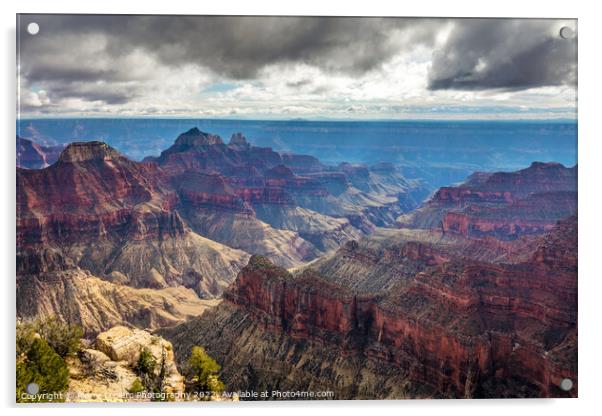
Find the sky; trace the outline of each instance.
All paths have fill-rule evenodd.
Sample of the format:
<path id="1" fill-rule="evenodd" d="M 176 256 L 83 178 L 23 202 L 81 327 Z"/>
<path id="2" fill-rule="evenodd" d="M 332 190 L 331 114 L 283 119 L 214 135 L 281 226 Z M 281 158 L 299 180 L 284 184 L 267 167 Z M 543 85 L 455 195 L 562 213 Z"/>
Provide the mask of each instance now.
<path id="1" fill-rule="evenodd" d="M 577 24 L 576 20 L 377 18 L 314 17 L 63 15 L 19 15 L 17 31 L 18 112 L 20 117 L 169 117 L 269 119 L 525 119 L 576 118 L 577 78 Z M 38 24 L 39 32 L 33 36 L 26 30 L 32 21 Z"/>

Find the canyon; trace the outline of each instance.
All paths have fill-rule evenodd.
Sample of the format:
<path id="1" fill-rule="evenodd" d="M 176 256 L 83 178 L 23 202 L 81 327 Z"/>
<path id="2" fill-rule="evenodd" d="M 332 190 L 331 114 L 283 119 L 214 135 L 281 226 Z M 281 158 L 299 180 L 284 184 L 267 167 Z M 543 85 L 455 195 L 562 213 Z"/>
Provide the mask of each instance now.
<path id="1" fill-rule="evenodd" d="M 468 398 L 517 397 L 577 397 L 577 258 L 576 169 L 556 164 L 533 163 L 529 168 L 514 173 L 476 174 L 461 185 L 440 190 L 415 211 L 399 219 L 400 229 L 380 229 L 371 235 L 344 243 L 338 250 L 294 271 L 287 271 L 261 256 L 254 256 L 225 293 L 223 303 L 177 327 L 165 329 L 160 332 L 174 343 L 176 352 L 186 350 L 193 343 L 201 344 L 223 364 L 223 379 L 234 390 L 333 391 L 336 399 Z M 496 227 L 486 228 L 474 220 L 464 229 L 445 228 L 445 217 L 458 208 L 478 213 L 473 218 L 488 220 L 493 210 Z M 524 199 L 554 204 L 558 199 L 556 193 L 563 193 L 557 206 L 523 203 Z M 571 391 L 561 389 L 564 378 L 574 382 Z M 529 227 L 516 227 L 516 218 L 524 218 Z"/>
<path id="2" fill-rule="evenodd" d="M 421 180 L 405 178 L 398 163 L 325 163 L 315 157 L 252 145 L 241 132 L 233 134 L 227 144 L 220 136 L 193 128 L 181 134 L 160 154 L 134 161 L 103 141 L 74 142 L 58 149 L 21 141 L 17 150 L 17 315 L 19 319 L 51 316 L 83 327 L 86 339 L 96 339 L 106 331 L 159 335 L 171 343 L 174 363 L 181 371 L 192 346 L 201 345 L 222 367 L 220 376 L 230 391 L 331 391 L 336 399 L 576 397 L 578 393 L 577 352 L 577 168 L 554 162 L 534 162 L 519 171 L 474 172 L 463 182 L 434 189 Z M 566 378 L 574 384 L 568 392 L 560 387 Z M 115 367 L 108 351 L 101 359 Z"/>
<path id="3" fill-rule="evenodd" d="M 91 334 L 125 323 L 151 329 L 172 325 L 200 313 L 225 290 L 253 254 L 262 254 L 284 268 L 297 267 L 338 248 L 343 243 L 371 233 L 379 226 L 394 226 L 396 217 L 416 206 L 429 191 L 418 182 L 405 180 L 393 166 L 325 165 L 311 156 L 278 153 L 271 149 L 252 146 L 242 134 L 234 134 L 228 145 L 219 137 L 193 128 L 177 137 L 174 144 L 158 157 L 149 157 L 141 162 L 132 161 L 104 142 L 74 142 L 64 148 L 53 164 L 36 169 L 25 167 L 27 159 L 18 152 L 17 183 L 17 267 L 18 315 L 24 317 L 55 315 L 81 325 Z"/>

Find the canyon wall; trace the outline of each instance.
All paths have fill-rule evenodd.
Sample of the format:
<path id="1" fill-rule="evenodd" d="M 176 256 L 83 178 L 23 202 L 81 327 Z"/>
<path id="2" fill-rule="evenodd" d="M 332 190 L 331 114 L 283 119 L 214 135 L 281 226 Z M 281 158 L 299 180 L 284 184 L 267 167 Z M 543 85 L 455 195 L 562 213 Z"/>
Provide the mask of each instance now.
<path id="1" fill-rule="evenodd" d="M 576 343 L 577 295 L 576 216 L 556 224 L 551 232 L 536 240 L 528 260 L 514 264 L 447 259 L 427 244 L 408 242 L 398 250 L 383 246 L 376 258 L 387 256 L 389 262 L 419 261 L 423 268 L 411 278 L 397 278 L 393 287 L 383 291 L 351 289 L 344 281 L 321 274 L 319 264 L 291 274 L 259 256 L 253 256 L 224 296 L 223 304 L 186 324 L 165 332 L 178 348 L 187 349 L 192 342 L 203 345 L 223 363 L 225 380 L 233 388 L 324 389 L 334 391 L 337 399 L 362 398 L 454 397 L 575 397 L 577 393 Z M 355 262 L 363 249 L 351 246 L 340 249 L 338 256 L 347 256 L 354 250 Z M 570 392 L 561 391 L 560 384 L 565 377 L 576 383 Z M 353 267 L 345 272 L 353 274 Z"/>

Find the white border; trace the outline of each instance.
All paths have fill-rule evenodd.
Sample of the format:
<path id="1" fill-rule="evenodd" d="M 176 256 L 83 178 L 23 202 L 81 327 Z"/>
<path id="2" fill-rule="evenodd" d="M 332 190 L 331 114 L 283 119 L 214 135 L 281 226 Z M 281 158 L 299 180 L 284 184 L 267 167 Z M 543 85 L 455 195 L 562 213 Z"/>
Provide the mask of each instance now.
<path id="1" fill-rule="evenodd" d="M 602 407 L 597 403 L 601 383 L 602 340 L 599 323 L 602 301 L 600 266 L 602 207 L 601 173 L 602 111 L 599 77 L 600 67 L 599 39 L 602 22 L 593 2 L 558 1 L 530 2 L 523 0 L 506 0 L 496 3 L 471 0 L 398 2 L 382 0 L 372 0 L 354 4 L 347 1 L 304 0 L 299 2 L 265 1 L 238 1 L 222 0 L 211 2 L 173 0 L 157 2 L 129 2 L 121 0 L 100 0 L 94 3 L 68 0 L 38 1 L 2 2 L 2 40 L 1 45 L 3 97 L 0 103 L 4 129 L 2 150 L 1 185 L 3 230 L 1 256 L 4 273 L 0 277 L 4 286 L 3 318 L 1 322 L 2 352 L 1 403 L 8 408 L 8 413 L 58 415 L 105 415 L 111 412 L 125 412 L 117 406 L 93 406 L 16 408 L 12 406 L 14 387 L 14 347 L 15 185 L 14 154 L 16 81 L 15 76 L 15 16 L 16 12 L 49 13 L 242 14 L 362 15 L 433 16 L 550 17 L 579 19 L 579 234 L 579 399 L 525 400 L 362 402 L 309 402 L 247 403 L 225 406 L 218 403 L 199 406 L 134 406 L 128 405 L 128 414 L 162 415 L 169 414 L 232 414 L 236 408 L 248 415 L 283 414 L 290 415 L 343 412 L 347 415 L 386 414 L 504 415 L 531 412 L 546 415 L 568 415 L 592 412 Z"/>

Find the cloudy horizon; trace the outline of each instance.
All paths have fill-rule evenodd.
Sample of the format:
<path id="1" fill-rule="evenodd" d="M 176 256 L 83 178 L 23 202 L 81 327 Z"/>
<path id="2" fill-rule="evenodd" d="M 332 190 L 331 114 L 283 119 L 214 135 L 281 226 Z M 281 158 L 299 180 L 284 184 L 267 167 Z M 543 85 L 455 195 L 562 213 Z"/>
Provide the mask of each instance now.
<path id="1" fill-rule="evenodd" d="M 470 19 L 192 16 L 20 15 L 18 29 L 19 116 L 23 118 L 48 117 L 167 117 L 291 119 L 533 119 L 576 118 L 577 78 L 577 36 L 565 38 L 559 35 L 562 27 L 577 31 L 576 20 L 536 19 Z M 41 30 L 35 35 L 27 34 L 27 24 L 37 22 Z"/>

